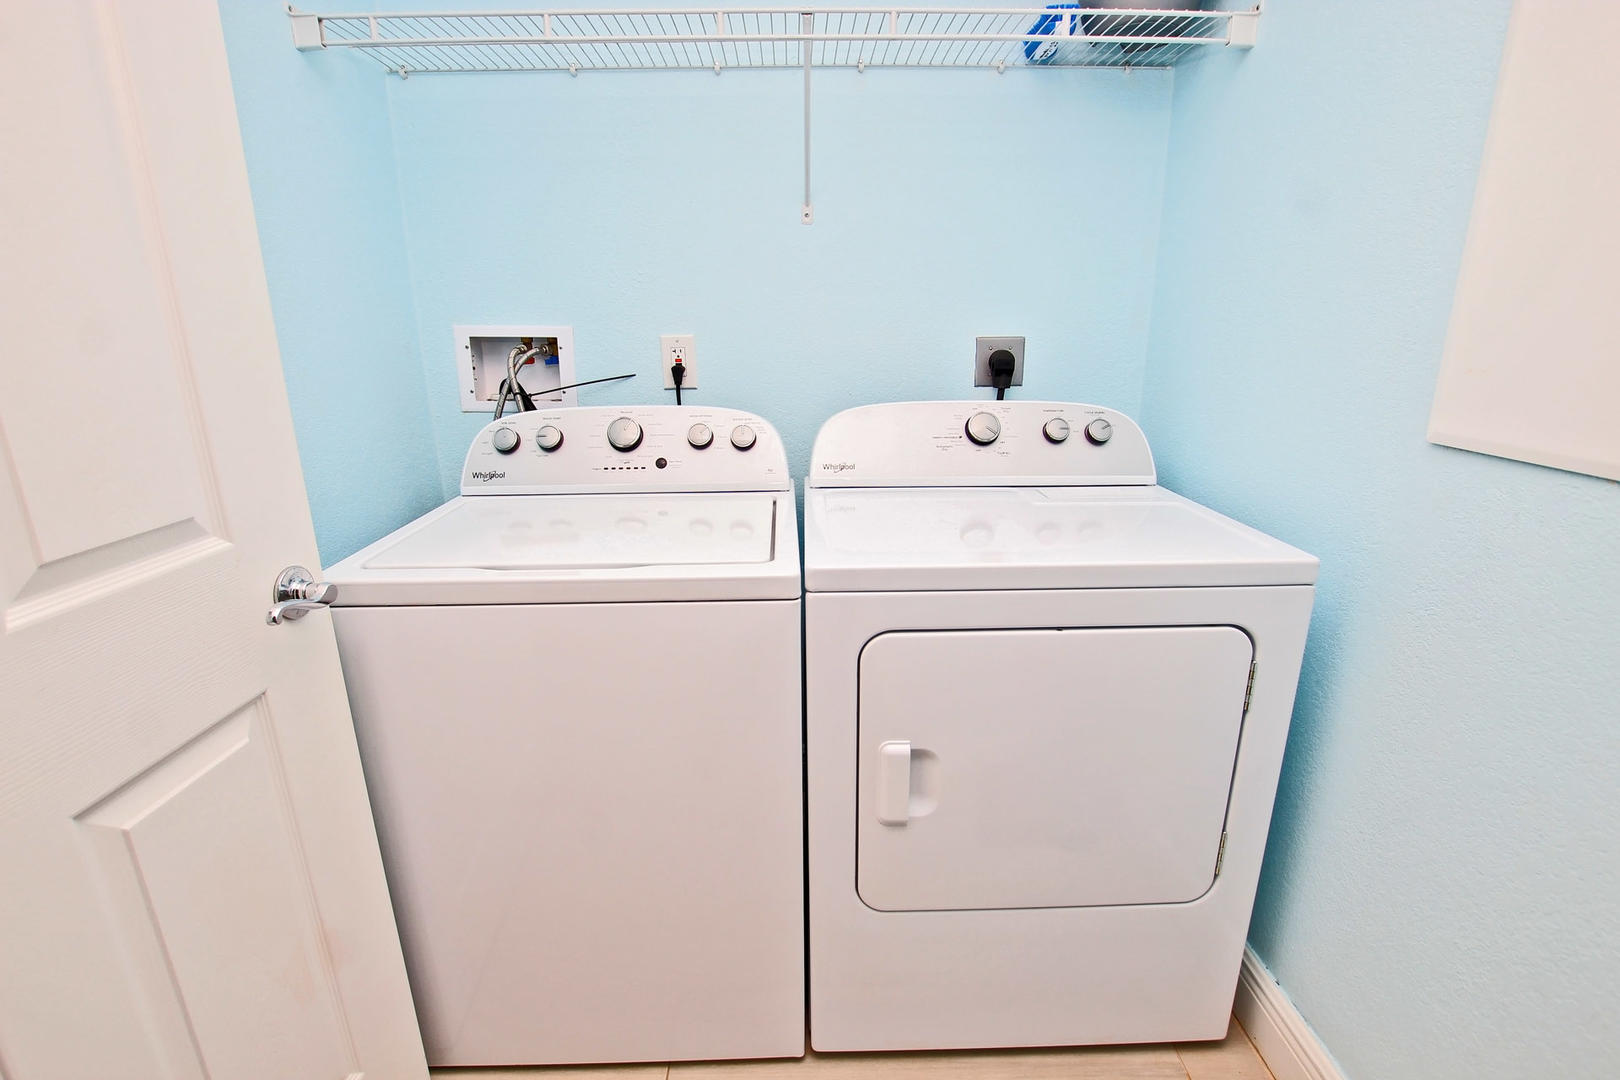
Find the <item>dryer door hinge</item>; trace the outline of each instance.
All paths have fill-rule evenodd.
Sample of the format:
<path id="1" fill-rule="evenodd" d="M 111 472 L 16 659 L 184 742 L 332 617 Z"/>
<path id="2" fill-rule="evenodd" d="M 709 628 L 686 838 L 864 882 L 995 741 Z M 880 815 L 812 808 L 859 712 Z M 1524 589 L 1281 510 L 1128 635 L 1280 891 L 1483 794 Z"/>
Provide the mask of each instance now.
<path id="1" fill-rule="evenodd" d="M 1245 696 L 1243 704 L 1242 715 L 1246 716 L 1249 710 L 1250 706 L 1255 678 L 1256 664 L 1252 660 L 1245 692 Z"/>
<path id="2" fill-rule="evenodd" d="M 1214 877 L 1218 878 L 1221 872 L 1224 861 L 1224 857 L 1227 841 L 1227 832 L 1223 830 L 1220 838 L 1214 872 Z"/>

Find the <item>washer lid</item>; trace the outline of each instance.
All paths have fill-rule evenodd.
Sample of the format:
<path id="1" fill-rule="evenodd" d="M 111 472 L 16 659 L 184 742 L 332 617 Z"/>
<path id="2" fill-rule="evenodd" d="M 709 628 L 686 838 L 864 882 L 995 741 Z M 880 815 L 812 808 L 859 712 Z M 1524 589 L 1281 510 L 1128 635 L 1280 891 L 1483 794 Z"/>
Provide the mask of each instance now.
<path id="1" fill-rule="evenodd" d="M 808 591 L 968 590 L 1310 584 L 1316 579 L 1316 558 L 1158 486 L 1135 487 L 809 489 L 805 507 L 805 584 Z"/>
<path id="2" fill-rule="evenodd" d="M 768 495 L 646 495 L 627 497 L 583 496 L 511 496 L 498 499 L 462 499 L 434 522 L 376 550 L 362 565 L 368 569 L 474 568 L 494 571 L 614 568 L 674 565 L 761 563 L 771 561 L 774 498 Z"/>
<path id="3" fill-rule="evenodd" d="M 455 499 L 330 568 L 325 577 L 339 586 L 338 606 L 474 603 L 510 603 L 772 598 L 797 596 L 800 592 L 792 497 L 786 493 L 553 495 Z"/>

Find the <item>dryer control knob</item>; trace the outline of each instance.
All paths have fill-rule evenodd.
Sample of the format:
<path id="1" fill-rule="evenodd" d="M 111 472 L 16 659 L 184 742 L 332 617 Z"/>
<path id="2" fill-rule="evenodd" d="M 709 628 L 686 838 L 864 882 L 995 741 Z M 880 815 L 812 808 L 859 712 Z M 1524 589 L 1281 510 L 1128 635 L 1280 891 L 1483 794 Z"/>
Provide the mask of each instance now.
<path id="1" fill-rule="evenodd" d="M 563 442 L 563 434 L 560 429 L 552 425 L 544 425 L 536 431 L 535 440 L 540 449 L 547 452 L 556 450 Z"/>
<path id="2" fill-rule="evenodd" d="M 753 428 L 745 423 L 733 428 L 730 435 L 731 444 L 738 450 L 743 451 L 751 449 L 757 441 L 757 437 Z"/>
<path id="3" fill-rule="evenodd" d="M 492 436 L 492 447 L 501 454 L 509 454 L 516 450 L 520 443 L 519 433 L 514 429 L 502 427 L 496 430 Z"/>
<path id="4" fill-rule="evenodd" d="M 1089 422 L 1085 429 L 1085 435 L 1090 442 L 1097 445 L 1105 444 L 1112 438 L 1113 430 L 1111 422 L 1103 418 L 1098 418 Z"/>
<path id="5" fill-rule="evenodd" d="M 1066 420 L 1060 417 L 1047 421 L 1043 428 L 1043 433 L 1048 442 L 1055 444 L 1061 444 L 1069 438 L 1071 432 L 1070 426 Z"/>
<path id="6" fill-rule="evenodd" d="M 627 453 L 636 449 L 642 442 L 643 434 L 641 426 L 635 421 L 627 417 L 620 417 L 609 424 L 607 431 L 608 442 L 616 450 Z"/>
<path id="7" fill-rule="evenodd" d="M 705 449 L 712 445 L 714 436 L 712 429 L 705 423 L 694 423 L 688 430 L 687 437 L 689 445 L 695 449 Z"/>
<path id="8" fill-rule="evenodd" d="M 996 416 L 987 412 L 978 412 L 969 417 L 965 426 L 966 436 L 976 445 L 985 446 L 994 443 L 1001 433 L 1000 423 Z"/>

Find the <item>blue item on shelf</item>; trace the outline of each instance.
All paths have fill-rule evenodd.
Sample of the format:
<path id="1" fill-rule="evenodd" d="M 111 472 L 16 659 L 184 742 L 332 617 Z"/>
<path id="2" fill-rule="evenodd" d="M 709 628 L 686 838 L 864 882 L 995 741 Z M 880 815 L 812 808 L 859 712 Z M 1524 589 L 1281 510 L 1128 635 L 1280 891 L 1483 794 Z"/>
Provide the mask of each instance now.
<path id="1" fill-rule="evenodd" d="M 1035 41 L 1026 41 L 1023 50 L 1027 62 L 1033 64 L 1041 64 L 1049 62 L 1058 53 L 1058 43 L 1054 41 L 1039 42 Z M 1051 35 L 1057 32 L 1062 23 L 1063 15 L 1041 15 L 1027 33 L 1031 35 Z M 1047 4 L 1048 10 L 1080 9 L 1082 5 L 1078 3 Z M 1069 15 L 1068 33 L 1072 35 L 1076 29 L 1077 15 Z"/>

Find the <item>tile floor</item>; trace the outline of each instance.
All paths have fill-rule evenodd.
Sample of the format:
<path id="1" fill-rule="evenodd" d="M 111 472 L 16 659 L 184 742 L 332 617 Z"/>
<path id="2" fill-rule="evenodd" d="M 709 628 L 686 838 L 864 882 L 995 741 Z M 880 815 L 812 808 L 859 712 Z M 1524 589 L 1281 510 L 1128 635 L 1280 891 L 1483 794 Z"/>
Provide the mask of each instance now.
<path id="1" fill-rule="evenodd" d="M 796 1060 L 516 1069 L 494 1068 L 433 1070 L 433 1080 L 869 1080 L 924 1080 L 938 1076 L 944 1080 L 1272 1080 L 1272 1076 L 1235 1018 L 1224 1042 L 1177 1045 L 1087 1048 L 1026 1051 L 812 1055 Z"/>

